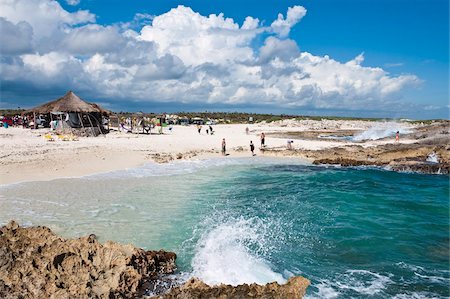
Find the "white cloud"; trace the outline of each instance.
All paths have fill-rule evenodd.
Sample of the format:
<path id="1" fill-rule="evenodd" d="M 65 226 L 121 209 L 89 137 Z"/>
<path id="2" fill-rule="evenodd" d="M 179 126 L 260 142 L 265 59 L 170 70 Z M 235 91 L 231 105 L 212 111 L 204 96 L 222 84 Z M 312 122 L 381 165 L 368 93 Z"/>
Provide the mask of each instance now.
<path id="1" fill-rule="evenodd" d="M 22 56 L 22 60 L 25 67 L 30 69 L 38 73 L 40 73 L 46 76 L 55 76 L 59 75 L 64 68 L 68 61 L 75 58 L 65 56 L 57 52 L 52 52 L 43 55 L 35 54 L 27 54 Z"/>
<path id="2" fill-rule="evenodd" d="M 79 4 L 80 2 L 80 0 L 66 0 L 66 3 L 70 5 L 75 6 Z"/>
<path id="3" fill-rule="evenodd" d="M 2 46 L 1 79 L 7 84 L 22 84 L 23 88 L 52 88 L 90 91 L 96 97 L 103 97 L 111 100 L 158 101 L 190 103 L 271 105 L 287 107 L 375 109 L 395 100 L 406 86 L 421 82 L 415 75 L 393 76 L 381 68 L 363 66 L 364 53 L 345 63 L 339 62 L 327 56 L 318 56 L 301 51 L 297 42 L 288 38 L 291 29 L 307 12 L 301 5 L 289 8 L 285 18 L 282 14 L 268 27 L 264 27 L 257 18 L 247 17 L 241 25 L 222 14 L 203 16 L 188 7 L 179 6 L 160 16 L 140 15 L 130 22 L 105 26 L 94 23 L 96 16 L 87 11 L 66 12 L 55 0 L 0 0 L 0 13 L 2 28 L 1 42 L 8 45 Z M 256 37 L 263 38 L 263 45 L 257 50 L 253 42 Z M 137 33 L 134 28 L 142 29 Z"/>
<path id="4" fill-rule="evenodd" d="M 301 6 L 293 6 L 288 9 L 287 13 L 286 18 L 280 13 L 277 19 L 271 25 L 272 30 L 276 33 L 281 37 L 287 37 L 292 27 L 298 23 L 306 14 L 306 9 Z"/>
<path id="5" fill-rule="evenodd" d="M 299 55 L 300 51 L 297 44 L 292 40 L 287 39 L 285 40 L 280 40 L 274 37 L 268 37 L 265 41 L 264 45 L 261 47 L 259 57 L 261 62 L 266 62 L 275 58 L 278 58 L 284 61 L 287 61 Z"/>
<path id="6" fill-rule="evenodd" d="M 189 65 L 197 65 L 208 62 L 213 63 L 224 63 L 228 64 L 232 61 L 241 61 L 253 58 L 253 51 L 250 47 L 250 42 L 258 33 L 256 28 L 258 21 L 255 19 L 246 19 L 242 28 L 230 18 L 225 18 L 222 14 L 216 15 L 212 14 L 206 17 L 194 12 L 190 7 L 178 6 L 177 8 L 170 11 L 153 19 L 152 25 L 145 26 L 141 31 L 140 39 L 156 43 L 158 47 L 158 54 L 161 56 L 167 53 L 177 56 L 185 63 Z"/>
<path id="7" fill-rule="evenodd" d="M 119 48 L 124 47 L 125 39 L 118 30 L 118 28 L 113 26 L 102 26 L 95 24 L 90 24 L 88 25 L 67 30 L 67 34 L 62 39 L 60 45 L 62 49 L 80 55 L 92 54 L 106 52 L 116 52 Z"/>
<path id="8" fill-rule="evenodd" d="M 249 30 L 253 30 L 258 28 L 259 24 L 259 20 L 258 18 L 254 18 L 250 16 L 247 16 L 242 26 L 241 25 L 241 29 Z"/>
<path id="9" fill-rule="evenodd" d="M 32 0 L 0 0 L 0 16 L 15 24 L 22 22 L 27 22 L 33 27 L 35 38 L 51 37 L 69 26 L 87 23 L 95 21 L 95 16 L 88 11 L 82 10 L 72 13 L 68 12 L 62 8 L 60 4 L 56 1 Z"/>
<path id="10" fill-rule="evenodd" d="M 404 63 L 398 62 L 396 63 L 386 63 L 383 65 L 387 68 L 398 67 L 400 67 L 404 65 Z"/>

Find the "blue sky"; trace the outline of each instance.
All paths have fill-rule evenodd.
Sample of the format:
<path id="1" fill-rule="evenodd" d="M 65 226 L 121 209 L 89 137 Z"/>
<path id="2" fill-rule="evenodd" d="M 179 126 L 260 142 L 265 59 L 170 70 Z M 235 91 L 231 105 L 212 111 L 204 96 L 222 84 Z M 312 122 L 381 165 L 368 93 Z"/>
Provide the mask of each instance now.
<path id="1" fill-rule="evenodd" d="M 29 16 L 24 12 L 32 1 L 17 0 L 16 11 L 1 9 L 0 15 L 6 22 L 2 29 L 3 40 L 14 32 L 23 33 L 24 38 L 29 37 L 26 26 L 19 27 L 20 22 L 30 24 L 33 42 L 29 45 L 14 34 L 14 39 L 0 42 L 18 45 L 2 51 L 2 107 L 32 106 L 59 96 L 67 89 L 71 89 L 87 100 L 99 102 L 113 110 L 151 110 L 155 111 L 202 110 L 235 110 L 278 113 L 421 118 L 448 118 L 449 104 L 449 2 L 443 0 L 413 1 L 394 0 L 296 1 L 130 1 L 60 0 L 59 14 L 52 19 L 62 18 L 56 22 Z M 104 44 L 119 39 L 122 47 L 105 49 Z M 230 29 L 240 39 L 220 44 L 228 35 Z M 246 31 L 242 26 L 248 15 L 259 22 L 249 22 Z M 209 15 L 223 13 L 223 20 L 212 20 Z M 51 38 L 39 30 L 55 30 Z M 198 13 L 197 23 L 185 24 Z M 178 27 L 173 25 L 174 20 L 187 20 Z M 234 27 L 227 25 L 225 18 L 231 18 Z M 144 60 L 119 58 L 130 55 Z M 125 56 L 122 51 L 125 44 L 130 47 Z M 54 1 L 36 0 L 52 6 Z M 281 27 L 275 25 L 277 18 L 281 21 Z M 146 15 L 138 20 L 135 14 Z M 195 37 L 183 39 L 192 33 Z M 292 9 L 289 22 L 288 9 Z M 105 41 L 97 46 L 95 41 Z M 181 5 L 188 9 L 177 9 Z"/>

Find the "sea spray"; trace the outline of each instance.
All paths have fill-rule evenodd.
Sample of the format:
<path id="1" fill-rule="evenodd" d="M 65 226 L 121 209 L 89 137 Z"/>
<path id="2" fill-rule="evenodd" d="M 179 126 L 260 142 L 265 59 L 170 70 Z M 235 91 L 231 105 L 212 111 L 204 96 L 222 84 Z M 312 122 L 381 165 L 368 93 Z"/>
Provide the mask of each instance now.
<path id="1" fill-rule="evenodd" d="M 377 123 L 373 126 L 366 130 L 356 135 L 352 139 L 353 141 L 376 140 L 388 137 L 396 136 L 395 135 L 397 131 L 401 134 L 408 134 L 412 132 L 410 128 L 407 127 L 403 124 L 395 122 L 386 122 L 384 123 Z"/>
<path id="2" fill-rule="evenodd" d="M 426 161 L 432 163 L 439 163 L 439 158 L 438 153 L 437 155 L 434 151 L 428 155 Z"/>
<path id="3" fill-rule="evenodd" d="M 229 220 L 219 224 L 209 230 L 205 231 L 198 241 L 195 250 L 195 255 L 192 261 L 193 275 L 199 278 L 209 284 L 213 285 L 221 283 L 236 285 L 244 283 L 254 283 L 263 284 L 274 281 L 281 283 L 286 282 L 281 274 L 275 272 L 271 269 L 270 265 L 259 253 L 265 252 L 265 247 L 268 241 L 264 236 L 264 232 L 267 228 L 263 222 L 259 219 L 249 219 L 239 218 Z"/>

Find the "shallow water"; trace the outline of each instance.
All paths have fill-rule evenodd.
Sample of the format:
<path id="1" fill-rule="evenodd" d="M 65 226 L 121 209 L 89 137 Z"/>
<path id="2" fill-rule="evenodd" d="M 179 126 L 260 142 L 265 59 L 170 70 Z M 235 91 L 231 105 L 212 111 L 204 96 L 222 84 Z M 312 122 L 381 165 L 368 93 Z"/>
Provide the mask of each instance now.
<path id="1" fill-rule="evenodd" d="M 307 296 L 322 298 L 411 298 L 448 297 L 450 280 L 449 261 L 449 182 L 447 176 L 409 174 L 370 169 L 325 168 L 295 163 L 291 160 L 261 159 L 219 159 L 158 165 L 152 164 L 131 170 L 75 179 L 65 179 L 48 182 L 34 182 L 0 187 L 0 222 L 4 225 L 10 218 L 26 225 L 46 225 L 62 235 L 73 237 L 94 233 L 103 241 L 109 239 L 149 249 L 163 248 L 177 252 L 180 271 L 197 276 L 209 283 L 230 283 L 283 281 L 292 275 L 302 275 L 313 281 Z"/>

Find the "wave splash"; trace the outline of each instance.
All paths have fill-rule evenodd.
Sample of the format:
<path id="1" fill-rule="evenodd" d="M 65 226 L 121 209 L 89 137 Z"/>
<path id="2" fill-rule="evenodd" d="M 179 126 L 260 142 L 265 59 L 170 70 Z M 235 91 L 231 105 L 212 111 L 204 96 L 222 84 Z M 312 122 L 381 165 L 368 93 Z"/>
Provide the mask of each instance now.
<path id="1" fill-rule="evenodd" d="M 267 261 L 257 253 L 262 253 L 267 250 L 267 243 L 264 233 L 268 229 L 258 218 L 248 219 L 240 218 L 238 219 L 233 219 L 220 223 L 211 229 L 204 232 L 197 243 L 195 250 L 195 255 L 192 261 L 193 272 L 193 276 L 197 277 L 209 285 L 214 285 L 222 283 L 229 284 L 234 286 L 245 283 L 252 283 L 265 284 L 269 282 L 276 281 L 283 284 L 286 280 L 282 275 L 273 271 Z"/>
<path id="2" fill-rule="evenodd" d="M 386 122 L 384 123 L 379 123 L 360 133 L 356 135 L 352 138 L 353 141 L 376 140 L 394 136 L 398 130 L 400 134 L 408 134 L 413 132 L 410 128 L 406 127 L 402 124 L 395 122 Z"/>
<path id="3" fill-rule="evenodd" d="M 440 159 L 438 154 L 433 151 L 433 152 L 428 155 L 426 161 L 432 163 L 439 163 L 439 159 Z"/>

